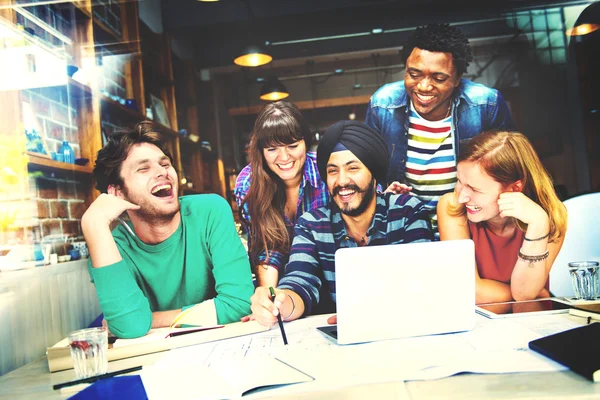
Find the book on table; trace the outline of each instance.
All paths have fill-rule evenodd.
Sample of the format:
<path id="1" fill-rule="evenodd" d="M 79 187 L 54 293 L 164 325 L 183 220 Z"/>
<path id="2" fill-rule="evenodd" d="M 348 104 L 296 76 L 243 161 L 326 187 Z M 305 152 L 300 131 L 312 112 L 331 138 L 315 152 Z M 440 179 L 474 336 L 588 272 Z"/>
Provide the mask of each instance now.
<path id="1" fill-rule="evenodd" d="M 548 336 L 529 342 L 529 347 L 533 350 L 569 368 L 573 371 L 587 378 L 594 382 L 600 382 L 600 322 L 587 325 Z"/>

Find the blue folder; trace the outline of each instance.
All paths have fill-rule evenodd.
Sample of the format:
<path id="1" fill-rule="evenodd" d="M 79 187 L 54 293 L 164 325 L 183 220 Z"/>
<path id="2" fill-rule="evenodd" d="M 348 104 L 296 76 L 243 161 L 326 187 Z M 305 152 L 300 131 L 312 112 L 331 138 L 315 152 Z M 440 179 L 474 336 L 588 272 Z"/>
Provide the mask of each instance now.
<path id="1" fill-rule="evenodd" d="M 131 375 L 127 376 L 118 376 L 99 380 L 68 399 L 76 400 L 116 399 L 139 400 L 146 400 L 148 398 L 141 379 L 140 375 Z"/>

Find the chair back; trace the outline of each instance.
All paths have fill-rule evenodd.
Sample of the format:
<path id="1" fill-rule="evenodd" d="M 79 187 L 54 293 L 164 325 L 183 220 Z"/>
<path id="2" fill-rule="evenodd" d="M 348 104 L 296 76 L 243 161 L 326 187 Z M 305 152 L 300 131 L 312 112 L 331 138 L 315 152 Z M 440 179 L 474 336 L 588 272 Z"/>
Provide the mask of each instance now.
<path id="1" fill-rule="evenodd" d="M 550 292 L 555 296 L 573 296 L 574 294 L 568 269 L 568 263 L 574 261 L 600 261 L 600 192 L 577 196 L 566 200 L 564 204 L 568 212 L 568 224 L 564 242 L 562 248 L 557 257 L 550 272 Z"/>

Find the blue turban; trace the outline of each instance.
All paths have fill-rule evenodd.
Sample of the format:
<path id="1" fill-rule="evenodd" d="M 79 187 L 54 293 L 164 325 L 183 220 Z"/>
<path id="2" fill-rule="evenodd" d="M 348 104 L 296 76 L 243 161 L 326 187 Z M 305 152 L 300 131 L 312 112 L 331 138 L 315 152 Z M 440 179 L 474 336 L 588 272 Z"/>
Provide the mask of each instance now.
<path id="1" fill-rule="evenodd" d="M 342 120 L 328 128 L 324 135 L 321 139 L 317 151 L 317 163 L 320 175 L 325 182 L 327 180 L 326 167 L 331 154 L 339 143 L 350 151 L 364 164 L 379 183 L 384 183 L 386 179 L 386 175 L 389 161 L 389 155 L 385 141 L 377 131 L 361 122 L 345 120 Z"/>

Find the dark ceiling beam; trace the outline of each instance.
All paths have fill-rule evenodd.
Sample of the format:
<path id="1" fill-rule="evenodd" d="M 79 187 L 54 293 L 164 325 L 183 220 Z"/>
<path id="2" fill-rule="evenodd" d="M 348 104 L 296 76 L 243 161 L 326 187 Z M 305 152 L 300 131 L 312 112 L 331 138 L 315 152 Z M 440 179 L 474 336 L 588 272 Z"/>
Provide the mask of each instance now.
<path id="1" fill-rule="evenodd" d="M 552 1 L 507 0 L 503 1 L 455 1 L 425 0 L 381 1 L 369 2 L 358 0 L 348 0 L 346 8 L 310 11 L 316 7 L 313 1 L 294 1 L 298 8 L 298 14 L 293 14 L 289 10 L 280 10 L 281 15 L 274 18 L 260 17 L 267 12 L 261 8 L 268 4 L 287 4 L 291 3 L 285 1 L 269 2 L 250 0 L 235 0 L 243 10 L 237 12 L 245 18 L 214 24 L 198 24 L 192 27 L 181 21 L 174 23 L 173 16 L 176 2 L 163 2 L 170 5 L 167 12 L 163 11 L 166 29 L 173 34 L 182 36 L 194 43 L 196 64 L 198 68 L 206 68 L 230 65 L 237 54 L 248 44 L 263 44 L 268 41 L 272 43 L 331 36 L 370 32 L 375 28 L 388 29 L 411 28 L 433 22 L 461 23 L 469 21 L 490 19 L 517 8 L 537 7 L 560 3 Z M 292 58 L 317 56 L 334 53 L 354 52 L 364 50 L 400 47 L 406 38 L 408 31 L 390 34 L 368 35 L 349 38 L 298 43 L 267 47 L 275 61 Z M 489 23 L 477 23 L 461 25 L 461 29 L 470 37 L 502 35 L 513 32 L 502 21 Z M 250 1 L 251 10 L 246 9 L 245 1 Z M 210 8 L 196 7 L 198 11 Z M 183 19 L 191 17 L 179 14 Z"/>

